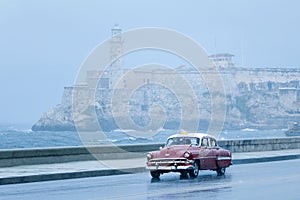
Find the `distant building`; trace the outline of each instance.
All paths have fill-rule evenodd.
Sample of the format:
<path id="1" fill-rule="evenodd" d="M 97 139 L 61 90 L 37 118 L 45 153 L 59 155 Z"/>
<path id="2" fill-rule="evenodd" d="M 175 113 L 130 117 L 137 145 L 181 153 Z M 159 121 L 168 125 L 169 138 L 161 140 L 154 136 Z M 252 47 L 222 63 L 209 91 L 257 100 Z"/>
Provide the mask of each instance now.
<path id="1" fill-rule="evenodd" d="M 234 67 L 235 66 L 232 60 L 232 59 L 234 56 L 233 54 L 225 53 L 220 53 L 218 54 L 214 54 L 209 56 L 210 60 L 214 63 L 213 64 L 215 67 L 224 68 Z"/>

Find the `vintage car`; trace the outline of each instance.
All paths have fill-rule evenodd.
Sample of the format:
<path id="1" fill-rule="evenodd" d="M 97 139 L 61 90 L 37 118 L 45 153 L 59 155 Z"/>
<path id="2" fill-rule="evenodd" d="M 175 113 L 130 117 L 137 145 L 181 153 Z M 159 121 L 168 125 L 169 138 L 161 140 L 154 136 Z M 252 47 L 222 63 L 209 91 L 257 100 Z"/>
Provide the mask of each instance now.
<path id="1" fill-rule="evenodd" d="M 150 173 L 153 178 L 159 178 L 161 174 L 172 172 L 180 172 L 182 177 L 187 177 L 188 175 L 192 178 L 198 177 L 199 170 L 212 170 L 216 171 L 218 175 L 224 175 L 225 169 L 231 165 L 232 157 L 230 151 L 222 148 L 218 146 L 217 141 L 213 136 L 207 134 L 201 133 L 193 133 L 181 132 L 183 133 L 176 134 L 169 137 L 166 142 L 165 147 L 159 149 L 160 150 L 147 153 L 147 166 L 146 168 L 150 170 Z"/>

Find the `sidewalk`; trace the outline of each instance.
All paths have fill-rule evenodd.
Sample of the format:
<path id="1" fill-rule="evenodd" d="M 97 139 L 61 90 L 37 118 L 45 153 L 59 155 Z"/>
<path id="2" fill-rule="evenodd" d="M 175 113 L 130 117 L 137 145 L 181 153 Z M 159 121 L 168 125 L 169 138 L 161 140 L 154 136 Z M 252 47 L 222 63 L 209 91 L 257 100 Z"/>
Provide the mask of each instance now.
<path id="1" fill-rule="evenodd" d="M 133 159 L 106 160 L 100 161 L 85 161 L 62 163 L 32 165 L 28 165 L 0 168 L 0 185 L 6 184 L 23 183 L 42 181 L 55 180 L 89 177 L 113 175 L 130 173 L 134 173 L 146 171 L 145 166 L 146 158 L 137 158 Z M 233 153 L 233 164 L 241 164 L 261 162 L 276 161 L 281 160 L 296 159 L 300 158 L 300 149 L 294 149 L 290 150 L 271 151 L 259 152 Z"/>

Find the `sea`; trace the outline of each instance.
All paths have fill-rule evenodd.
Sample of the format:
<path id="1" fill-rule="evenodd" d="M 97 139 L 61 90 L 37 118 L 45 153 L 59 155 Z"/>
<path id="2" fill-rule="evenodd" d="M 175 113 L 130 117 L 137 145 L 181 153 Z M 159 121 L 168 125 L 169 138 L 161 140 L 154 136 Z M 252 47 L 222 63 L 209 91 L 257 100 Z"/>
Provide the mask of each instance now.
<path id="1" fill-rule="evenodd" d="M 83 146 L 88 144 L 82 141 L 81 135 L 76 132 L 66 131 L 55 132 L 43 131 L 32 131 L 29 126 L 19 125 L 0 125 L 0 149 L 38 148 L 52 147 L 75 146 Z M 148 135 L 144 133 L 142 137 L 131 134 L 131 130 L 116 130 L 109 132 L 104 133 L 106 142 L 113 144 L 130 144 L 153 143 L 164 143 L 169 136 L 180 132 L 180 130 L 167 130 L 163 129 L 158 131 L 154 134 L 152 133 Z M 286 137 L 283 129 L 268 130 L 246 129 L 240 130 L 226 130 L 221 133 L 218 138 L 219 140 L 236 139 L 273 138 L 282 138 Z M 100 140 L 96 139 L 90 141 L 90 145 L 99 145 L 103 144 L 103 140 Z"/>

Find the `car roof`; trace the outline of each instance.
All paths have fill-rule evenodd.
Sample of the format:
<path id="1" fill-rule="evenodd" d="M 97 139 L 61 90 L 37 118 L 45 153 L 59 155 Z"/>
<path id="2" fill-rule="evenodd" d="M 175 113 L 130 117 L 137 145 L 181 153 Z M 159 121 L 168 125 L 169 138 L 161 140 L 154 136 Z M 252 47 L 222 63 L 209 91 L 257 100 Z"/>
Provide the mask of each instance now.
<path id="1" fill-rule="evenodd" d="M 215 139 L 215 137 L 211 135 L 204 133 L 195 133 L 181 132 L 182 133 L 175 134 L 168 137 L 169 140 L 169 138 L 182 137 L 197 137 L 201 139 L 204 137 L 210 137 Z"/>

